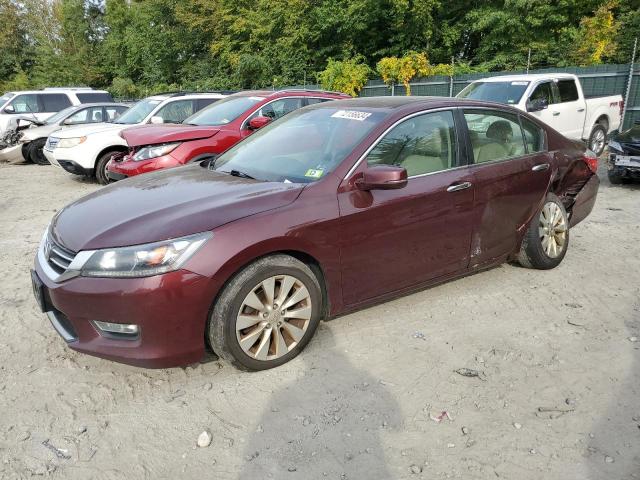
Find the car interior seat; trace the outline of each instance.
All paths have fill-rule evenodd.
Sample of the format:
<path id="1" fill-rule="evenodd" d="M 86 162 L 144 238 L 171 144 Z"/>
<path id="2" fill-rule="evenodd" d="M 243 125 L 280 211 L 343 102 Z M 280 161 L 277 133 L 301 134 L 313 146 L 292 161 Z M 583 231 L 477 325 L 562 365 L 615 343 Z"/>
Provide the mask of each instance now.
<path id="1" fill-rule="evenodd" d="M 407 156 L 400 162 L 400 166 L 406 169 L 408 176 L 413 176 L 440 171 L 447 169 L 452 165 L 450 161 L 452 149 L 451 140 L 448 134 L 449 127 L 443 122 L 433 125 L 427 131 L 428 133 L 415 141 L 414 148 L 409 151 Z"/>
<path id="2" fill-rule="evenodd" d="M 504 120 L 497 120 L 490 125 L 486 132 L 486 137 L 490 142 L 481 146 L 478 150 L 475 159 L 475 163 L 482 163 L 507 158 L 513 155 L 512 150 L 512 144 L 511 140 L 513 136 L 513 132 L 510 123 Z"/>
<path id="3" fill-rule="evenodd" d="M 93 122 L 99 123 L 103 121 L 103 116 L 101 111 L 94 111 L 93 116 Z"/>

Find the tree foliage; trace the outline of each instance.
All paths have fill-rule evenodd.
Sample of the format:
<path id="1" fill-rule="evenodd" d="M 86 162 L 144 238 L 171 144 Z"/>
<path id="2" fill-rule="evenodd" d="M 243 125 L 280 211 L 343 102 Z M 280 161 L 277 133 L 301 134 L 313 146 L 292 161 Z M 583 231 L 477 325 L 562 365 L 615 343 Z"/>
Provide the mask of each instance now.
<path id="1" fill-rule="evenodd" d="M 370 68 L 358 58 L 355 58 L 342 61 L 329 60 L 327 68 L 318 75 L 322 87 L 329 90 L 340 91 L 355 97 L 367 82 L 370 71 Z"/>
<path id="2" fill-rule="evenodd" d="M 360 77 L 365 67 L 382 69 L 398 84 L 410 75 L 425 75 L 418 57 L 399 63 L 412 52 L 421 52 L 429 61 L 427 74 L 451 75 L 451 58 L 456 59 L 452 72 L 525 69 L 530 50 L 532 68 L 629 61 L 634 38 L 640 34 L 640 0 L 447 0 L 214 0 L 0 0 L 0 87 L 68 85 L 86 85 L 112 88 L 114 92 L 142 95 L 172 86 L 189 89 L 278 87 L 333 77 L 331 71 L 352 68 L 357 63 Z"/>

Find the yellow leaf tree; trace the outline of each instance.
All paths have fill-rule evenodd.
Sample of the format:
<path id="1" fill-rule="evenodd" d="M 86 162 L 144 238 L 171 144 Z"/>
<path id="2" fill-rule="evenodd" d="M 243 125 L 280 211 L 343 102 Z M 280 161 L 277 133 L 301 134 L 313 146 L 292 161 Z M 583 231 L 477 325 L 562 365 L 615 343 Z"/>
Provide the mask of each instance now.
<path id="1" fill-rule="evenodd" d="M 402 83 L 405 87 L 407 96 L 411 95 L 410 81 L 417 76 L 427 76 L 432 72 L 426 54 L 413 51 L 410 51 L 401 58 L 395 57 L 386 57 L 380 60 L 377 65 L 377 70 L 384 82 L 388 85 L 392 85 L 396 83 Z"/>

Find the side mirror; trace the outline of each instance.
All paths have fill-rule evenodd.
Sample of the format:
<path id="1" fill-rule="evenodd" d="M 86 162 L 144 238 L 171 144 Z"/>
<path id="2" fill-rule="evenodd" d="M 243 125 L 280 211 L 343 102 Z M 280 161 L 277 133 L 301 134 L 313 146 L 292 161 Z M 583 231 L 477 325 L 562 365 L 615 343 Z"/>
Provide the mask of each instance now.
<path id="1" fill-rule="evenodd" d="M 15 113 L 15 110 L 13 106 L 10 105 L 4 108 L 4 113 L 12 114 Z"/>
<path id="2" fill-rule="evenodd" d="M 159 116 L 152 116 L 150 120 L 150 123 L 155 124 L 163 124 L 164 122 L 164 121 L 163 117 Z"/>
<path id="3" fill-rule="evenodd" d="M 205 168 L 209 168 L 213 165 L 215 165 L 216 160 L 219 155 L 211 155 L 213 156 L 204 159 L 199 162 L 201 167 Z"/>
<path id="4" fill-rule="evenodd" d="M 401 167 L 385 165 L 371 167 L 364 171 L 361 177 L 355 181 L 355 187 L 362 191 L 377 190 L 387 190 L 404 188 L 407 184 L 408 178 L 406 169 Z"/>
<path id="5" fill-rule="evenodd" d="M 248 125 L 249 129 L 254 130 L 260 129 L 261 128 L 265 126 L 269 123 L 271 122 L 271 118 L 264 116 L 256 116 L 249 121 Z"/>
<path id="6" fill-rule="evenodd" d="M 529 100 L 527 103 L 527 111 L 531 112 L 540 111 L 548 108 L 548 100 L 543 98 L 539 98 L 534 100 Z"/>

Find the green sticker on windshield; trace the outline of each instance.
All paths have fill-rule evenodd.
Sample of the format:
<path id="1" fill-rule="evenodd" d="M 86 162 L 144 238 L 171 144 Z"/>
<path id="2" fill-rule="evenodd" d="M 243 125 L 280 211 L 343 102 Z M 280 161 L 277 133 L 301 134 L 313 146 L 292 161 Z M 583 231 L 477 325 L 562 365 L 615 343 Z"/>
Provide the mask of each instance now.
<path id="1" fill-rule="evenodd" d="M 305 173 L 305 177 L 316 178 L 320 178 L 323 174 L 323 170 L 321 169 L 310 169 Z"/>

